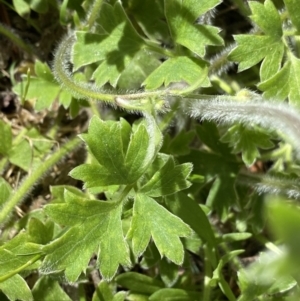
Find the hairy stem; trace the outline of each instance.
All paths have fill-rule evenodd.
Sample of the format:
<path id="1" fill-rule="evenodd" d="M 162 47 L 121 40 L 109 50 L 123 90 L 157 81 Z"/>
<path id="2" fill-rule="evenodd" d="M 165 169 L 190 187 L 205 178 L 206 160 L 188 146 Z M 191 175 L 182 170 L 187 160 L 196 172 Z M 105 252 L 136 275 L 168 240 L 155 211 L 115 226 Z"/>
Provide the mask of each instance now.
<path id="1" fill-rule="evenodd" d="M 256 175 L 249 173 L 240 173 L 237 179 L 237 183 L 245 185 L 251 185 L 259 194 L 266 193 L 278 195 L 279 194 L 284 195 L 290 198 L 299 199 L 300 197 L 300 181 L 297 179 L 291 179 L 284 177 L 278 177 L 266 175 Z"/>
<path id="2" fill-rule="evenodd" d="M 234 64 L 233 62 L 228 60 L 228 56 L 231 51 L 233 50 L 236 45 L 237 44 L 233 43 L 229 45 L 224 49 L 220 52 L 218 53 L 210 59 L 209 74 L 212 75 L 220 75 L 227 72 L 229 68 L 231 68 Z"/>
<path id="3" fill-rule="evenodd" d="M 87 23 L 90 30 L 94 25 L 95 23 L 95 21 L 98 15 L 102 5 L 103 1 L 104 0 L 95 0 L 94 2 L 88 18 L 87 21 Z"/>
<path id="4" fill-rule="evenodd" d="M 167 90 L 162 90 L 151 92 L 145 92 L 130 94 L 117 94 L 101 89 L 95 85 L 74 80 L 71 73 L 68 69 L 68 63 L 71 49 L 74 42 L 74 36 L 69 36 L 61 42 L 57 50 L 53 66 L 53 70 L 55 77 L 59 83 L 71 93 L 74 97 L 78 98 L 99 100 L 114 105 L 120 106 L 125 108 L 129 107 L 129 109 L 135 110 L 143 110 L 143 103 L 140 103 L 140 100 L 144 100 L 151 97 L 161 97 L 171 93 Z"/>
<path id="5" fill-rule="evenodd" d="M 40 180 L 43 175 L 66 155 L 81 144 L 83 142 L 77 137 L 71 140 L 62 146 L 58 151 L 54 153 L 42 164 L 33 171 L 32 174 L 27 176 L 26 178 L 14 193 L 10 199 L 5 203 L 1 209 L 0 214 L 0 224 L 6 222 L 9 218 L 11 213 L 14 209 L 14 207 L 20 203 L 24 198 L 32 189 L 35 183 Z"/>
<path id="6" fill-rule="evenodd" d="M 198 118 L 201 120 L 210 120 L 222 123 L 231 124 L 237 122 L 246 125 L 257 124 L 267 129 L 271 128 L 278 131 L 282 135 L 294 146 L 296 152 L 297 158 L 300 158 L 300 113 L 290 106 L 280 103 L 270 102 L 266 102 L 258 96 L 249 96 L 253 98 L 253 101 L 237 102 L 224 100 L 220 97 L 211 101 L 205 100 L 192 101 L 188 110 L 191 117 Z"/>

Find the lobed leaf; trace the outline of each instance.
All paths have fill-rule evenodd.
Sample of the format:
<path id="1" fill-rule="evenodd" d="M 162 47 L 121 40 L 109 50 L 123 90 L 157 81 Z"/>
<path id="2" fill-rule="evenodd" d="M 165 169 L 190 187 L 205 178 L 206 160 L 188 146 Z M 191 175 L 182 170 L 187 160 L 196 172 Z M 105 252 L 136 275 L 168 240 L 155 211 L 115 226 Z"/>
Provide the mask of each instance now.
<path id="1" fill-rule="evenodd" d="M 43 251 L 47 254 L 43 262 L 41 269 L 44 274 L 65 270 L 66 277 L 70 281 L 76 281 L 81 273 L 86 269 L 91 256 L 93 252 L 97 252 L 98 256 L 97 261 L 102 276 L 106 279 L 111 279 L 115 274 L 120 263 L 126 266 L 130 265 L 129 252 L 127 244 L 124 239 L 121 220 L 121 203 L 105 201 L 93 201 L 85 199 L 66 190 L 65 195 L 65 203 L 51 204 L 45 207 L 46 213 L 56 222 L 70 227 L 64 234 L 44 247 Z"/>
<path id="2" fill-rule="evenodd" d="M 76 41 L 72 58 L 72 61 L 76 70 L 82 66 L 90 64 L 94 62 L 101 62 L 94 72 L 92 76 L 96 83 L 101 86 L 108 82 L 115 87 L 123 70 L 128 66 L 134 56 L 143 46 L 143 40 L 136 31 L 127 16 L 120 2 L 118 0 L 113 6 L 105 2 L 102 4 L 99 16 L 98 25 L 100 29 L 95 33 L 81 32 L 76 32 Z"/>
<path id="3" fill-rule="evenodd" d="M 218 0 L 207 0 L 203 1 L 191 0 L 187 0 L 183 1 L 179 0 L 165 0 L 165 13 L 173 40 L 177 43 L 186 47 L 199 56 L 204 56 L 205 52 L 205 47 L 208 45 L 220 45 L 224 43 L 222 39 L 218 34 L 219 30 L 218 28 L 208 25 L 197 24 L 197 18 L 221 2 Z"/>
<path id="4" fill-rule="evenodd" d="M 269 77 L 273 75 L 279 70 L 282 59 L 284 52 L 284 46 L 282 42 L 276 38 L 271 36 L 259 35 L 254 35 L 246 34 L 244 35 L 238 35 L 234 37 L 237 43 L 237 47 L 232 50 L 229 55 L 229 60 L 235 61 L 239 63 L 238 70 L 241 71 L 245 70 L 257 64 L 263 60 L 262 66 L 260 71 L 264 79 Z"/>
<path id="5" fill-rule="evenodd" d="M 224 142 L 228 142 L 231 147 L 233 148 L 233 152 L 236 153 L 242 152 L 242 158 L 244 162 L 247 166 L 253 165 L 255 161 L 260 155 L 258 147 L 265 149 L 272 148 L 274 145 L 266 131 L 263 131 L 257 127 L 253 128 L 254 127 L 246 127 L 240 123 L 229 128 L 226 133 L 222 136 L 221 141 Z"/>
<path id="6" fill-rule="evenodd" d="M 299 32 L 300 28 L 300 17 L 299 6 L 299 2 L 296 0 L 283 0 L 284 3 L 286 7 L 289 14 L 290 19 L 291 19 L 293 24 L 297 29 Z"/>
<path id="7" fill-rule="evenodd" d="M 183 190 L 191 186 L 190 182 L 186 180 L 192 170 L 192 164 L 188 163 L 183 164 L 179 165 L 175 165 L 173 157 L 169 157 L 168 161 L 164 165 L 164 166 L 159 169 L 152 177 L 139 191 L 140 192 L 152 197 L 156 197 L 163 196 L 175 193 L 181 190 Z"/>
<path id="8" fill-rule="evenodd" d="M 182 264 L 184 253 L 183 247 L 179 237 L 185 237 L 191 235 L 191 228 L 178 217 L 172 214 L 153 199 L 144 194 L 136 194 L 133 210 L 133 216 L 130 230 L 127 236 L 132 239 L 133 252 L 137 256 L 141 255 L 145 250 L 150 240 L 151 236 L 159 251 L 161 256 L 165 256 L 173 262 L 177 264 Z"/>
<path id="9" fill-rule="evenodd" d="M 156 89 L 164 85 L 167 87 L 170 83 L 183 81 L 196 89 L 201 86 L 201 84 L 207 80 L 208 70 L 207 64 L 203 61 L 199 59 L 196 59 L 185 56 L 177 56 L 179 57 L 170 58 L 153 71 L 146 79 L 143 83 L 149 91 L 150 90 Z"/>
<path id="10" fill-rule="evenodd" d="M 279 13 L 274 4 L 271 0 L 266 0 L 263 4 L 258 2 L 251 1 L 249 4 L 250 7 L 252 12 L 251 19 L 262 29 L 265 34 L 271 36 L 281 38 L 282 34 L 283 34 L 282 27 L 282 22 Z"/>
<path id="11" fill-rule="evenodd" d="M 271 0 L 267 0 L 264 4 L 252 1 L 249 4 L 252 12 L 251 19 L 258 25 L 265 35 L 255 34 L 249 34 L 237 35 L 234 37 L 237 42 L 237 46 L 230 52 L 229 57 L 230 60 L 238 62 L 239 64 L 238 70 L 241 71 L 245 70 L 255 65 L 261 61 L 263 61 L 260 67 L 260 75 L 261 81 L 264 81 L 276 74 L 281 67 L 281 63 L 283 58 L 285 46 L 282 40 L 283 31 L 282 30 L 282 22 L 279 13 Z"/>
<path id="12" fill-rule="evenodd" d="M 216 241 L 214 233 L 207 216 L 199 205 L 194 200 L 190 198 L 184 193 L 181 192 L 176 194 L 169 196 L 165 198 L 164 203 L 169 211 L 180 218 L 193 229 L 203 241 L 208 243 L 210 246 L 214 246 L 216 243 Z"/>
<path id="13" fill-rule="evenodd" d="M 87 144 L 91 152 L 99 164 L 84 164 L 77 167 L 71 171 L 70 175 L 85 182 L 85 187 L 89 188 L 99 186 L 104 186 L 126 184 L 131 184 L 137 181 L 144 173 L 155 157 L 161 144 L 161 134 L 154 120 L 149 117 L 143 120 L 131 130 L 130 126 L 123 118 L 120 122 L 110 121 L 103 121 L 94 116 L 90 122 L 88 134 L 80 135 Z"/>
<path id="14" fill-rule="evenodd" d="M 263 82 L 258 85 L 258 88 L 264 92 L 263 96 L 268 99 L 275 99 L 281 101 L 285 100 L 288 97 L 291 104 L 296 106 L 300 106 L 299 100 L 300 90 L 300 60 L 291 54 L 289 57 L 289 61 L 285 63 L 285 64 L 281 70 L 270 78 Z"/>
<path id="15" fill-rule="evenodd" d="M 164 12 L 164 0 L 146 0 L 142 1 L 136 0 L 131 1 L 130 11 L 134 16 L 137 22 L 149 39 L 152 39 L 165 42 L 170 42 L 170 35 L 167 24 L 164 20 L 165 17 Z"/>
<path id="16" fill-rule="evenodd" d="M 130 62 L 125 68 L 123 72 L 122 72 L 118 81 L 118 88 L 123 89 L 139 89 L 143 81 L 157 68 L 162 64 L 157 57 L 153 55 L 149 56 L 149 51 L 142 49 L 138 52 L 137 52 Z"/>

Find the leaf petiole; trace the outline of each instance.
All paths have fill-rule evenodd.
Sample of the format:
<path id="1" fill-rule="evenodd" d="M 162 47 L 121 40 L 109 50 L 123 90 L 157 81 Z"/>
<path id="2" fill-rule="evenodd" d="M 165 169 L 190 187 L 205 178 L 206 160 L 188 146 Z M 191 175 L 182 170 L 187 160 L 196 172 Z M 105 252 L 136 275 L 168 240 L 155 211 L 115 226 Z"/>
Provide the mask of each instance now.
<path id="1" fill-rule="evenodd" d="M 42 257 L 42 254 L 39 254 L 37 255 L 28 261 L 28 262 L 14 270 L 7 274 L 0 277 L 0 283 L 3 282 L 8 279 L 17 274 L 21 272 L 28 267 L 34 263 Z"/>

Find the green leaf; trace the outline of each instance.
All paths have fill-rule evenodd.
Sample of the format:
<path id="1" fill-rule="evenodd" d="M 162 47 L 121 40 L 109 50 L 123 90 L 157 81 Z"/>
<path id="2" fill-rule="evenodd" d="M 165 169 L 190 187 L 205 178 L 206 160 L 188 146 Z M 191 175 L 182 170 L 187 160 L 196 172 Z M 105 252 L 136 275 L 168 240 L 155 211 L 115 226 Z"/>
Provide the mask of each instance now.
<path id="1" fill-rule="evenodd" d="M 28 232 L 32 240 L 33 241 L 38 244 L 45 244 L 49 242 L 52 238 L 53 237 L 54 225 L 52 222 L 48 222 L 44 225 L 39 219 L 35 218 L 31 218 L 29 222 L 28 228 Z"/>
<path id="2" fill-rule="evenodd" d="M 60 85 L 56 83 L 52 73 L 48 65 L 41 62 L 37 60 L 35 64 L 35 71 L 36 77 L 30 76 L 30 83 L 28 91 L 26 97 L 28 99 L 36 100 L 35 105 L 35 109 L 38 111 L 45 109 L 49 109 L 57 97 L 59 96 L 60 103 L 64 104 L 64 106 L 69 105 L 71 97 L 70 93 L 66 91 L 60 93 L 61 89 Z M 13 87 L 13 91 L 20 96 L 24 94 L 24 91 L 27 80 L 27 76 L 24 76 L 23 81 L 19 83 Z"/>
<path id="3" fill-rule="evenodd" d="M 165 43 L 170 42 L 170 36 L 167 24 L 164 20 L 165 19 L 164 10 L 164 0 L 147 0 L 141 1 L 137 0 L 133 0 L 130 4 L 130 11 L 134 16 L 137 22 L 147 36 L 148 38 L 160 41 L 164 41 Z"/>
<path id="4" fill-rule="evenodd" d="M 280 294 L 286 293 L 297 286 L 297 282 L 292 276 L 286 275 L 287 276 L 279 277 L 278 277 L 273 285 L 268 289 L 268 293 L 269 295 L 282 293 Z"/>
<path id="5" fill-rule="evenodd" d="M 253 127 L 245 126 L 241 124 L 237 124 L 229 128 L 221 139 L 222 142 L 228 142 L 234 153 L 242 152 L 242 158 L 244 162 L 248 167 L 254 164 L 256 160 L 260 155 L 258 147 L 265 149 L 272 148 L 274 145 L 272 141 L 270 141 L 270 136 L 266 132 L 261 129 L 257 127 Z"/>
<path id="6" fill-rule="evenodd" d="M 12 239 L 7 242 L 0 247 L 0 259 L 1 257 L 0 266 L 0 276 L 6 276 L 11 273 L 16 272 L 22 268 L 22 270 L 25 270 L 24 265 L 27 265 L 27 270 L 32 270 L 32 264 L 28 265 L 30 263 L 34 263 L 37 259 L 37 254 L 41 253 L 41 246 L 35 243 L 31 237 L 26 232 L 22 231 Z M 6 283 L 10 278 L 2 283 Z"/>
<path id="7" fill-rule="evenodd" d="M 271 0 L 266 0 L 264 4 L 257 2 L 251 1 L 249 5 L 252 11 L 251 19 L 258 25 L 265 34 L 266 35 L 254 34 L 235 35 L 235 39 L 238 45 L 229 55 L 229 59 L 233 61 L 239 62 L 238 70 L 241 71 L 248 69 L 263 60 L 263 61 L 260 67 L 260 75 L 261 81 L 265 81 L 277 73 L 281 66 L 281 62 L 284 54 L 284 44 L 281 39 L 283 34 L 281 18 L 276 8 Z"/>
<path id="8" fill-rule="evenodd" d="M 210 179 L 216 175 L 221 174 L 228 175 L 228 173 L 237 173 L 239 169 L 239 165 L 235 157 L 222 156 L 222 154 L 210 153 L 203 151 L 195 150 L 193 148 L 189 155 L 179 157 L 180 162 L 193 162 L 193 173 L 199 175 L 204 175 L 208 179 Z"/>
<path id="9" fill-rule="evenodd" d="M 166 257 L 176 264 L 182 264 L 184 255 L 183 247 L 179 237 L 185 237 L 191 235 L 191 228 L 178 217 L 172 214 L 153 199 L 143 194 L 136 194 L 133 210 L 133 216 L 130 230 L 127 236 L 132 239 L 133 252 L 137 256 L 141 255 L 145 250 L 150 240 L 151 236 L 161 255 Z"/>
<path id="10" fill-rule="evenodd" d="M 287 9 L 289 16 L 292 21 L 293 25 L 297 28 L 298 32 L 300 29 L 300 17 L 299 6 L 299 2 L 296 0 L 283 0 Z"/>
<path id="11" fill-rule="evenodd" d="M 236 205 L 237 201 L 237 196 L 235 186 L 236 178 L 236 174 L 222 174 L 216 177 L 210 190 L 207 198 L 206 205 L 212 208 L 216 209 L 220 217 L 223 222 L 227 220 L 230 209 L 230 207 Z"/>
<path id="12" fill-rule="evenodd" d="M 70 107 L 72 100 L 72 96 L 68 91 L 64 90 L 62 90 L 59 94 L 59 99 L 60 105 L 61 103 L 64 107 L 66 109 Z"/>
<path id="13" fill-rule="evenodd" d="M 97 286 L 95 291 L 93 295 L 92 301 L 112 301 L 113 299 L 113 294 L 110 287 L 109 286 L 108 282 L 103 280 L 101 281 L 100 281 L 98 286 Z"/>
<path id="14" fill-rule="evenodd" d="M 97 186 L 104 186 L 126 184 L 131 184 L 137 181 L 144 173 L 150 164 L 154 159 L 161 144 L 161 134 L 154 120 L 148 118 L 144 119 L 131 131 L 129 124 L 122 118 L 120 122 L 110 121 L 103 121 L 95 116 L 91 120 L 88 133 L 81 136 L 87 144 L 91 152 L 100 164 L 84 164 L 77 167 L 71 171 L 70 175 L 85 182 L 85 187 L 89 188 Z"/>
<path id="15" fill-rule="evenodd" d="M 222 235 L 222 240 L 226 242 L 232 242 L 244 240 L 248 239 L 253 236 L 251 235 L 253 234 L 246 232 L 241 233 L 237 232 L 239 233 L 229 233 Z"/>
<path id="16" fill-rule="evenodd" d="M 33 297 L 29 287 L 25 280 L 19 275 L 18 274 L 13 276 L 5 281 L 0 283 L 0 290 L 7 296 L 9 300 L 14 301 L 20 300 L 25 301 L 33 301 Z"/>
<path id="17" fill-rule="evenodd" d="M 171 287 L 175 284 L 179 277 L 179 275 L 178 266 L 172 262 L 168 261 L 166 258 L 162 258 L 159 263 L 160 275 L 161 278 L 166 285 L 167 287 Z"/>
<path id="18" fill-rule="evenodd" d="M 220 139 L 219 131 L 215 123 L 204 120 L 200 126 L 196 126 L 196 132 L 202 143 L 203 143 L 207 146 L 214 152 L 218 154 L 220 154 L 228 159 L 234 159 L 231 153 L 231 148 L 226 144 L 221 142 Z"/>
<path id="19" fill-rule="evenodd" d="M 1 119 L 0 122 L 0 135 L 1 139 L 0 148 L 0 154 L 8 156 L 6 155 L 8 155 L 12 145 L 12 139 L 11 126 L 3 121 Z"/>
<path id="20" fill-rule="evenodd" d="M 153 71 L 161 65 L 160 61 L 153 55 L 149 56 L 149 52 L 145 49 L 142 49 L 138 52 L 137 52 L 133 58 L 123 71 L 118 81 L 118 88 L 123 89 L 139 89 L 142 83 L 147 77 Z"/>
<path id="21" fill-rule="evenodd" d="M 9 156 L 9 161 L 13 164 L 21 168 L 26 171 L 27 171 L 32 167 L 33 159 L 33 151 L 27 139 L 23 139 L 23 140 L 12 148 L 10 153 Z"/>
<path id="22" fill-rule="evenodd" d="M 154 293 L 150 296 L 149 301 L 162 301 L 160 300 L 169 301 L 177 301 L 175 300 L 182 301 L 188 301 L 201 300 L 201 294 L 197 292 L 184 290 L 183 289 L 175 288 L 164 288 Z"/>
<path id="23" fill-rule="evenodd" d="M 150 242 L 145 251 L 143 254 L 142 260 L 141 260 L 140 264 L 143 269 L 148 269 L 152 267 L 158 263 L 161 259 L 161 257 L 158 250 L 153 242 Z"/>
<path id="24" fill-rule="evenodd" d="M 239 301 L 251 301 L 263 294 L 267 294 L 270 288 L 277 282 L 275 281 L 287 276 L 285 274 L 286 270 L 285 268 L 286 262 L 283 254 L 276 254 L 270 251 L 261 253 L 258 260 L 244 269 L 240 269 L 238 273 L 239 284 L 241 291 L 241 296 Z"/>
<path id="25" fill-rule="evenodd" d="M 41 14 L 46 13 L 48 11 L 49 5 L 49 0 L 29 0 L 30 5 L 31 9 Z"/>
<path id="26" fill-rule="evenodd" d="M 279 40 L 271 36 L 259 35 L 255 35 L 246 34 L 242 35 L 237 35 L 234 37 L 237 43 L 237 47 L 233 49 L 229 56 L 229 59 L 239 63 L 238 70 L 241 71 L 245 70 L 257 64 L 263 60 L 263 62 L 260 71 L 264 79 L 271 77 L 275 73 L 279 70 L 282 58 L 284 51 L 284 47 L 283 43 Z"/>
<path id="27" fill-rule="evenodd" d="M 164 166 L 155 173 L 152 178 L 138 191 L 152 197 L 156 197 L 168 195 L 185 189 L 191 186 L 191 183 L 186 180 L 192 170 L 192 164 L 188 163 L 183 164 L 179 165 L 175 165 L 173 157 L 169 157 L 168 161 L 166 162 Z"/>
<path id="28" fill-rule="evenodd" d="M 172 213 L 180 218 L 192 228 L 199 236 L 203 241 L 208 243 L 210 246 L 214 246 L 216 243 L 214 233 L 211 226 L 209 221 L 206 215 L 200 206 L 195 201 L 190 198 L 184 193 L 181 192 L 167 197 L 164 202 L 166 206 Z"/>
<path id="29" fill-rule="evenodd" d="M 13 4 L 16 11 L 20 16 L 25 16 L 25 15 L 30 13 L 30 7 L 27 1 L 23 0 L 13 0 Z"/>
<path id="30" fill-rule="evenodd" d="M 214 286 L 218 284 L 222 291 L 226 291 L 226 295 L 229 300 L 235 300 L 235 296 L 232 291 L 229 285 L 225 279 L 222 270 L 224 265 L 226 264 L 234 258 L 244 252 L 244 250 L 235 250 L 228 253 L 222 257 L 218 264 L 217 268 L 214 270 L 212 279 L 210 280 L 209 285 Z"/>
<path id="31" fill-rule="evenodd" d="M 1 177 L 0 178 L 0 206 L 1 206 L 8 200 L 12 193 L 12 189 L 10 185 Z"/>
<path id="32" fill-rule="evenodd" d="M 32 290 L 32 295 L 33 293 L 34 300 L 53 301 L 71 301 L 70 297 L 65 293 L 57 281 L 46 276 L 41 276 L 35 284 Z"/>
<path id="33" fill-rule="evenodd" d="M 171 141 L 166 142 L 166 138 L 165 136 L 164 143 L 164 144 L 161 151 L 164 152 L 172 154 L 174 156 L 186 155 L 190 152 L 190 148 L 189 146 L 193 140 L 195 136 L 195 132 L 193 131 L 185 132 L 183 131 L 178 133 Z"/>
<path id="34" fill-rule="evenodd" d="M 234 156 L 229 156 L 220 152 L 220 154 L 204 152 L 206 151 L 191 150 L 190 154 L 185 156 L 179 157 L 180 162 L 193 162 L 193 173 L 199 175 L 205 176 L 206 181 L 214 181 L 207 199 L 207 205 L 211 208 L 215 209 L 223 221 L 227 219 L 230 206 L 237 206 L 237 197 L 235 187 L 235 178 L 239 168 L 239 164 Z"/>
<path id="35" fill-rule="evenodd" d="M 70 281 L 76 281 L 80 274 L 86 269 L 93 252 L 98 252 L 98 257 L 97 262 L 104 279 L 111 279 L 115 274 L 120 263 L 126 266 L 130 265 L 128 247 L 123 236 L 121 220 L 121 204 L 116 202 L 102 201 L 94 201 L 82 198 L 68 191 L 65 191 L 65 203 L 51 204 L 45 207 L 46 213 L 56 222 L 70 227 L 64 234 L 43 248 L 43 251 L 47 254 L 41 268 L 44 274 L 65 270 L 66 277 Z"/>
<path id="36" fill-rule="evenodd" d="M 151 294 L 161 289 L 164 285 L 161 281 L 157 280 L 145 275 L 134 272 L 126 272 L 128 273 L 121 274 L 116 277 L 115 280 L 119 285 L 128 289 L 132 292 L 148 294 Z"/>
<path id="37" fill-rule="evenodd" d="M 204 61 L 197 59 L 192 58 L 185 56 L 177 56 L 179 57 L 170 58 L 167 60 L 151 73 L 146 79 L 143 84 L 145 85 L 148 90 L 156 89 L 162 86 L 163 84 L 167 87 L 170 83 L 183 81 L 192 86 L 196 89 L 201 86 L 201 84 L 207 80 L 208 70 L 207 65 Z"/>
<path id="38" fill-rule="evenodd" d="M 196 0 L 187 0 L 183 1 L 179 0 L 165 0 L 165 12 L 172 37 L 175 42 L 186 47 L 199 56 L 204 56 L 205 52 L 205 47 L 208 45 L 221 45 L 223 42 L 222 38 L 218 35 L 219 29 L 209 25 L 198 24 L 196 20 L 200 16 L 221 2 L 218 0 L 208 0 L 200 2 Z"/>
<path id="39" fill-rule="evenodd" d="M 272 202 L 268 202 L 267 210 L 268 218 L 271 228 L 273 232 L 284 244 L 286 246 L 292 262 L 292 265 L 295 269 L 299 268 L 300 262 L 298 255 L 300 251 L 300 216 L 299 207 L 295 205 L 284 202 L 278 199 L 272 199 Z"/>
<path id="40" fill-rule="evenodd" d="M 257 2 L 252 1 L 248 3 L 250 7 L 252 12 L 251 19 L 261 28 L 266 35 L 277 37 L 280 39 L 283 33 L 282 28 L 282 24 L 280 16 L 275 6 L 271 0 L 265 0 L 264 4 Z"/>
<path id="41" fill-rule="evenodd" d="M 117 1 L 114 6 L 103 2 L 99 15 L 99 25 L 102 30 L 100 34 L 96 33 L 76 32 L 76 42 L 74 46 L 74 54 L 72 58 L 75 69 L 76 70 L 82 66 L 97 62 L 102 61 L 94 73 L 92 77 L 99 86 L 103 85 L 108 82 L 115 87 L 119 79 L 121 73 L 128 65 L 134 56 L 141 48 L 143 44 L 143 40 L 138 34 L 130 22 L 120 2 Z"/>
<path id="42" fill-rule="evenodd" d="M 264 92 L 263 96 L 268 99 L 273 98 L 279 101 L 283 101 L 288 97 L 291 104 L 296 105 L 294 106 L 299 106 L 300 84 L 300 60 L 294 56 L 290 54 L 290 61 L 286 62 L 282 69 L 271 78 L 259 84 L 258 88 Z"/>

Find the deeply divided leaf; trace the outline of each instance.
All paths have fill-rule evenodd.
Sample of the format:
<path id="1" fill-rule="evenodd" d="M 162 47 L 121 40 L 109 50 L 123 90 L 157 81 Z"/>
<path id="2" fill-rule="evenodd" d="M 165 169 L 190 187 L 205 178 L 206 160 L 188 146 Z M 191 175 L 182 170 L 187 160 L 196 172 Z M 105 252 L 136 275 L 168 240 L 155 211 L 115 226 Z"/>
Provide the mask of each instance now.
<path id="1" fill-rule="evenodd" d="M 207 78 L 208 70 L 206 63 L 203 61 L 198 59 L 198 60 L 184 56 L 177 56 L 179 57 L 170 58 L 161 65 L 150 74 L 146 79 L 143 84 L 145 84 L 147 89 L 151 90 L 156 89 L 164 85 L 167 87 L 170 83 L 183 81 L 189 85 L 194 87 L 195 89 L 199 87 Z"/>
<path id="2" fill-rule="evenodd" d="M 89 188 L 97 186 L 104 186 L 126 184 L 132 184 L 142 176 L 155 157 L 161 144 L 161 134 L 154 121 L 150 118 L 143 119 L 140 123 L 135 126 L 132 131 L 130 125 L 122 118 L 120 122 L 110 121 L 105 122 L 94 116 L 90 123 L 88 134 L 83 134 L 82 137 L 87 144 L 89 149 L 99 164 L 84 164 L 77 167 L 70 173 L 72 177 L 79 179 L 85 182 L 85 187 Z"/>
<path id="3" fill-rule="evenodd" d="M 100 64 L 94 72 L 92 78 L 95 79 L 96 83 L 101 86 L 108 82 L 113 86 L 116 86 L 121 73 L 131 61 L 134 56 L 141 48 L 143 44 L 143 40 L 136 31 L 130 22 L 120 2 L 117 1 L 114 6 L 107 3 L 103 3 L 100 12 L 99 17 L 98 32 L 94 33 L 82 32 L 76 32 L 76 42 L 74 46 L 73 62 L 75 69 L 94 62 L 101 62 Z"/>
<path id="4" fill-rule="evenodd" d="M 164 166 L 154 174 L 150 180 L 139 190 L 139 192 L 147 194 L 148 196 L 155 197 L 167 195 L 172 194 L 178 191 L 188 188 L 191 184 L 186 179 L 192 170 L 192 164 L 188 163 L 183 164 L 179 165 L 175 165 L 174 158 L 170 157 Z"/>
<path id="5" fill-rule="evenodd" d="M 269 135 L 264 131 L 256 127 L 256 128 L 245 127 L 244 125 L 239 124 L 231 127 L 222 138 L 222 142 L 229 142 L 229 146 L 233 147 L 233 152 L 236 153 L 242 152 L 242 158 L 247 166 L 251 166 L 260 155 L 258 147 L 266 149 L 273 147 L 274 145 L 270 139 Z"/>
<path id="6" fill-rule="evenodd" d="M 121 207 L 120 203 L 113 202 L 95 201 L 81 198 L 67 190 L 65 193 L 65 203 L 53 204 L 47 205 L 45 209 L 47 214 L 55 221 L 63 225 L 69 226 L 69 228 L 63 235 L 44 247 L 44 251 L 47 255 L 44 260 L 42 267 L 42 271 L 46 274 L 65 270 L 66 277 L 70 281 L 76 281 L 80 274 L 86 270 L 88 263 L 93 252 L 97 252 L 98 256 L 97 263 L 104 278 L 111 279 L 117 271 L 119 264 L 130 266 L 129 251 L 123 235 L 121 220 Z"/>
<path id="7" fill-rule="evenodd" d="M 272 98 L 282 101 L 288 97 L 291 104 L 296 105 L 294 106 L 299 106 L 300 84 L 300 60 L 291 54 L 289 58 L 291 59 L 287 62 L 286 62 L 282 69 L 277 73 L 267 80 L 259 84 L 258 86 L 260 90 L 264 91 L 264 95 L 267 99 Z"/>
<path id="8" fill-rule="evenodd" d="M 179 238 L 188 236 L 192 233 L 190 227 L 186 224 L 178 217 L 172 214 L 155 200 L 144 194 L 136 194 L 133 210 L 133 216 L 130 230 L 128 237 L 132 239 L 133 252 L 137 256 L 141 255 L 145 250 L 149 243 L 151 236 L 161 255 L 166 257 L 177 264 L 182 264 L 183 260 L 184 252 L 182 244 Z"/>
<path id="9" fill-rule="evenodd" d="M 205 54 L 205 49 L 206 45 L 221 45 L 223 42 L 222 38 L 218 35 L 219 29 L 213 26 L 200 24 L 196 21 L 200 16 L 217 5 L 220 0 L 208 0 L 204 1 L 190 0 L 183 1 L 177 0 L 165 0 L 165 12 L 172 37 L 175 42 L 186 47 L 197 55 L 202 56 Z"/>

